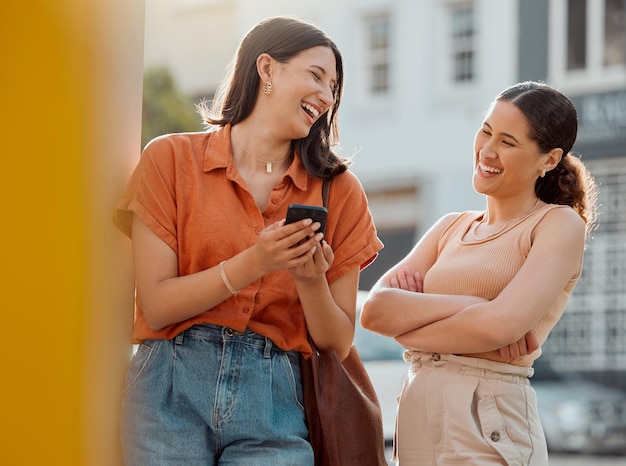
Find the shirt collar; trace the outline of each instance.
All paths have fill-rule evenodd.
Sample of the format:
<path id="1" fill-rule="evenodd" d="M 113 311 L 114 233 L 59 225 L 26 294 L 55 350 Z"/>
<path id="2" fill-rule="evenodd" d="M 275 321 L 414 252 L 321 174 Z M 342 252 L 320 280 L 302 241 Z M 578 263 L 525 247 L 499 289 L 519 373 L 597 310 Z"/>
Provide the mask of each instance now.
<path id="1" fill-rule="evenodd" d="M 230 138 L 231 125 L 229 124 L 213 132 L 206 147 L 203 163 L 203 169 L 205 173 L 216 169 L 226 169 L 227 176 L 233 179 L 236 173 L 236 168 L 233 161 Z M 286 172 L 285 176 L 290 178 L 296 187 L 303 191 L 307 190 L 308 180 L 309 177 L 297 153 L 293 161 Z"/>

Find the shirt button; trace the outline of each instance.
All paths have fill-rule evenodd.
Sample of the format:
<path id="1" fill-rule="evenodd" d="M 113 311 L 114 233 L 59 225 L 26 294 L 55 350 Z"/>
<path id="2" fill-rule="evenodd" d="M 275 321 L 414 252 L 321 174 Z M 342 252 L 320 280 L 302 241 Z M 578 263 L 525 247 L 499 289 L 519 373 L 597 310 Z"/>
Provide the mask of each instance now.
<path id="1" fill-rule="evenodd" d="M 258 235 L 260 235 L 260 234 L 262 230 L 260 229 L 255 229 L 255 233 Z"/>
<path id="2" fill-rule="evenodd" d="M 491 433 L 491 440 L 494 442 L 498 442 L 500 440 L 500 436 L 499 432 L 495 431 Z"/>
<path id="3" fill-rule="evenodd" d="M 244 313 L 248 313 L 250 312 L 250 308 L 249 307 L 245 307 L 242 309 Z"/>
<path id="4" fill-rule="evenodd" d="M 278 200 L 277 198 L 273 198 L 272 197 L 271 202 L 276 205 L 277 203 L 278 205 Z"/>

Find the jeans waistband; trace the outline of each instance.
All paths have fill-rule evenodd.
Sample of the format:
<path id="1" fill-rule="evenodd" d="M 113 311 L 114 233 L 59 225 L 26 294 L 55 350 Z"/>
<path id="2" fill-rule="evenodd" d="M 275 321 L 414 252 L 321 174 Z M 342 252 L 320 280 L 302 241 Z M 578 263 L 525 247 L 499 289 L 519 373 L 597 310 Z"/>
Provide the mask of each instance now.
<path id="1" fill-rule="evenodd" d="M 277 346 L 269 338 L 246 329 L 243 331 L 238 331 L 230 327 L 226 327 L 212 324 L 197 324 L 179 333 L 173 340 L 176 345 L 182 345 L 187 338 L 196 338 L 227 342 L 234 342 L 262 348 L 264 357 L 268 357 L 272 351 L 283 351 Z"/>

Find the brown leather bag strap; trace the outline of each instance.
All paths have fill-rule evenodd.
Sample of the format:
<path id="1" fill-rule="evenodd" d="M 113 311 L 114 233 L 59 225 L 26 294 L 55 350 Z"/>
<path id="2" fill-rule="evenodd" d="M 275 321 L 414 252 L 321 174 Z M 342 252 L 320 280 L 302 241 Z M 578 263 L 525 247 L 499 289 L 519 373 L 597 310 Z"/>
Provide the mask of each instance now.
<path id="1" fill-rule="evenodd" d="M 322 192 L 323 206 L 327 208 L 328 208 L 328 203 L 330 188 L 330 180 L 326 179 L 323 182 Z"/>

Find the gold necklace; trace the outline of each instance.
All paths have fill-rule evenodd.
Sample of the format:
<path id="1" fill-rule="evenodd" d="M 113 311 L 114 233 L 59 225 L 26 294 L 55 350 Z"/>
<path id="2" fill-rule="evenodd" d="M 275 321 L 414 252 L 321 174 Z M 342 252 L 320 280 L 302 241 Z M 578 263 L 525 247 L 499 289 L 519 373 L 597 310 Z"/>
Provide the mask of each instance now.
<path id="1" fill-rule="evenodd" d="M 247 150 L 244 146 L 240 144 L 244 152 L 253 159 L 257 161 L 265 164 L 266 168 L 266 173 L 272 173 L 273 168 L 272 167 L 273 164 L 279 164 L 285 161 L 291 154 L 291 145 L 287 153 L 281 160 L 273 162 L 266 161 L 259 158 L 254 155 Z"/>
<path id="2" fill-rule="evenodd" d="M 474 227 L 472 233 L 475 241 L 484 241 L 493 237 L 499 234 L 505 230 L 508 226 L 515 222 L 523 219 L 531 213 L 532 213 L 539 203 L 540 199 L 538 197 L 534 205 L 530 209 L 520 216 L 512 219 L 505 223 L 504 226 L 495 232 L 488 235 L 484 237 L 480 238 L 476 235 L 476 229 L 484 223 L 485 217 L 484 215 L 482 220 Z"/>

